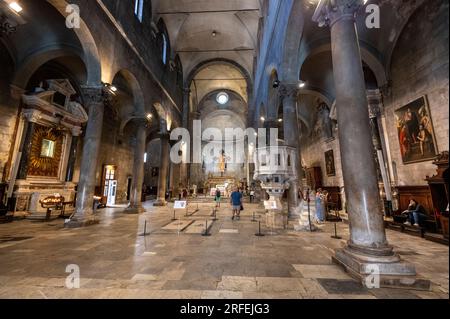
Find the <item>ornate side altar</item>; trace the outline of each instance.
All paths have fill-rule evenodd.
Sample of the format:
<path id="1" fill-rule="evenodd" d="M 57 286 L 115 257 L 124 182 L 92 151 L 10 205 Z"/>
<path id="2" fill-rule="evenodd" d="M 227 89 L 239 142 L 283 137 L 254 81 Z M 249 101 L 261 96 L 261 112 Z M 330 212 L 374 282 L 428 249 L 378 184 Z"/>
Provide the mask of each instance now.
<path id="1" fill-rule="evenodd" d="M 261 187 L 269 194 L 270 199 L 264 203 L 268 212 L 266 215 L 266 226 L 275 229 L 285 229 L 288 222 L 288 212 L 284 211 L 281 199 L 284 193 L 289 187 L 289 182 L 297 179 L 297 174 L 294 163 L 296 156 L 296 151 L 293 147 L 284 146 L 284 141 L 279 141 L 279 145 L 259 148 L 256 151 L 254 156 L 255 170 L 254 179 L 261 181 Z"/>
<path id="2" fill-rule="evenodd" d="M 62 196 L 69 202 L 75 199 L 75 185 L 72 181 L 74 168 L 77 152 L 78 137 L 81 133 L 82 125 L 87 122 L 88 117 L 83 107 L 71 98 L 77 93 L 68 80 L 48 80 L 33 92 L 22 96 L 23 104 L 22 118 L 20 124 L 22 133 L 20 145 L 17 145 L 14 154 L 16 164 L 11 175 L 17 178 L 10 181 L 15 199 L 15 212 L 34 218 L 44 217 L 47 211 L 40 202 L 51 196 Z"/>

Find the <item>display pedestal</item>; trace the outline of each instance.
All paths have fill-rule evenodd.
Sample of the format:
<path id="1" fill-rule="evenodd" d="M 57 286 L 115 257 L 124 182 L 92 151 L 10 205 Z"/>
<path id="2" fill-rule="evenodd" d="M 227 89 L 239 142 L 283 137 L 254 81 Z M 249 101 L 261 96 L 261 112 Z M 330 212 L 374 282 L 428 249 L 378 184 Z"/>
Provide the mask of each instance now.
<path id="1" fill-rule="evenodd" d="M 300 206 L 298 206 L 296 210 L 296 214 L 299 215 L 299 224 L 294 226 L 295 231 L 315 231 L 319 229 L 315 224 L 314 222 L 315 218 L 314 219 L 315 213 L 315 203 L 313 202 L 310 203 L 309 212 L 308 214 L 308 205 L 307 201 L 303 201 Z"/>

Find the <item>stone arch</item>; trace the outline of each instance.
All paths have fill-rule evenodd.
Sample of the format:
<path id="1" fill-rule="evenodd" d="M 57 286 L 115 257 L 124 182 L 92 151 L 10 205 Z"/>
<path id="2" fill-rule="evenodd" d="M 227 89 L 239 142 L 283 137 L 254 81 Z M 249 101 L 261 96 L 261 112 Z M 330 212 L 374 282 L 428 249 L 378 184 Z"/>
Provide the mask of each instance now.
<path id="1" fill-rule="evenodd" d="M 211 65 L 218 64 L 226 64 L 234 67 L 238 69 L 242 74 L 246 80 L 247 84 L 247 91 L 250 93 L 253 89 L 253 84 L 252 79 L 249 72 L 241 65 L 235 61 L 223 58 L 214 58 L 216 59 L 211 59 L 203 61 L 195 66 L 194 68 L 185 74 L 186 78 L 185 82 L 185 86 L 188 88 L 198 72 L 199 72 L 203 69 Z"/>
<path id="2" fill-rule="evenodd" d="M 304 9 L 302 1 L 292 1 L 292 5 L 285 37 L 283 56 L 281 71 L 281 77 L 283 81 L 294 82 L 298 80 L 298 75 L 300 72 L 301 63 L 299 63 L 300 57 L 300 52 L 302 37 L 301 35 L 303 32 L 305 20 L 303 15 Z"/>
<path id="3" fill-rule="evenodd" d="M 25 88 L 29 80 L 34 73 L 43 65 L 52 60 L 68 56 L 73 56 L 78 57 L 84 61 L 82 58 L 82 52 L 71 46 L 61 45 L 51 47 L 44 47 L 37 51 L 32 55 L 27 58 L 19 67 L 16 71 L 13 79 L 12 84 L 18 87 Z"/>
<path id="4" fill-rule="evenodd" d="M 361 57 L 363 62 L 371 69 L 375 76 L 377 80 L 379 88 L 387 84 L 387 76 L 384 66 L 372 51 L 374 51 L 362 42 L 360 46 L 361 50 Z M 322 52 L 331 51 L 331 47 L 330 38 L 326 38 L 328 39 L 323 39 L 318 42 L 309 44 L 310 49 L 306 51 L 306 53 L 302 54 L 300 58 L 299 65 L 300 66 L 298 75 L 300 73 L 301 69 L 307 58 Z"/>
<path id="5" fill-rule="evenodd" d="M 135 115 L 140 116 L 145 116 L 145 105 L 143 92 L 138 80 L 132 72 L 127 69 L 122 69 L 117 72 L 113 79 L 113 84 L 116 77 L 121 76 L 126 81 L 131 91 L 133 98 Z"/>
<path id="6" fill-rule="evenodd" d="M 101 62 L 97 46 L 93 36 L 84 20 L 80 17 L 80 28 L 74 28 L 73 30 L 78 37 L 83 49 L 82 58 L 85 63 L 87 71 L 87 78 L 86 85 L 90 85 L 97 86 L 101 83 Z M 69 4 L 66 0 L 47 0 L 60 14 L 66 18 L 70 14 L 65 10 Z"/>

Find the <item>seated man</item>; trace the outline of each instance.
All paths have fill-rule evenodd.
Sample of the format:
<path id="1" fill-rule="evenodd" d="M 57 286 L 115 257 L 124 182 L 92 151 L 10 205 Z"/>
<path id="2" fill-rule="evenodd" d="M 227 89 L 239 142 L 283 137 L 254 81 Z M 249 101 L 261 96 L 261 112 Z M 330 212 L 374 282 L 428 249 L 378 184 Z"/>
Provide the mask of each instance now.
<path id="1" fill-rule="evenodd" d="M 409 226 L 413 225 L 417 227 L 419 227 L 422 223 L 422 222 L 428 218 L 424 207 L 418 203 L 415 199 L 411 199 L 407 210 L 402 213 L 402 215 L 407 215 L 408 219 L 404 224 Z"/>

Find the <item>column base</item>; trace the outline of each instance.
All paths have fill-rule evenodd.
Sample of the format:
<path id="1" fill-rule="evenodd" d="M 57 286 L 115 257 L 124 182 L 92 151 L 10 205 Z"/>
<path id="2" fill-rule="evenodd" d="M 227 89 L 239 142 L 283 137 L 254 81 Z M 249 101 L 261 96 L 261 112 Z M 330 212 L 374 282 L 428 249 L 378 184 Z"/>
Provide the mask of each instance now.
<path id="1" fill-rule="evenodd" d="M 167 205 L 167 202 L 166 201 L 161 199 L 157 199 L 153 204 L 153 206 L 159 207 L 163 207 Z"/>
<path id="2" fill-rule="evenodd" d="M 288 218 L 287 214 L 280 212 L 270 212 L 266 214 L 266 227 L 270 229 L 286 229 L 287 227 L 288 222 Z"/>
<path id="3" fill-rule="evenodd" d="M 129 207 L 125 209 L 124 213 L 129 214 L 140 214 L 145 212 L 145 209 L 141 206 L 137 207 Z"/>
<path id="4" fill-rule="evenodd" d="M 398 255 L 394 254 L 390 256 L 384 256 L 366 255 L 355 251 L 348 247 L 344 248 L 335 250 L 335 254 L 332 258 L 333 262 L 343 267 L 348 274 L 363 284 L 363 286 L 367 286 L 367 282 L 377 274 L 373 273 L 375 269 L 379 270 L 379 288 L 389 288 L 412 289 L 429 291 L 431 287 L 431 281 L 417 277 L 415 265 L 402 261 Z"/>
<path id="5" fill-rule="evenodd" d="M 73 218 L 66 222 L 65 221 L 64 228 L 80 228 L 95 225 L 100 223 L 100 221 L 96 219 L 94 218 L 96 217 L 91 217 L 89 218 L 83 218 L 79 219 Z"/>

